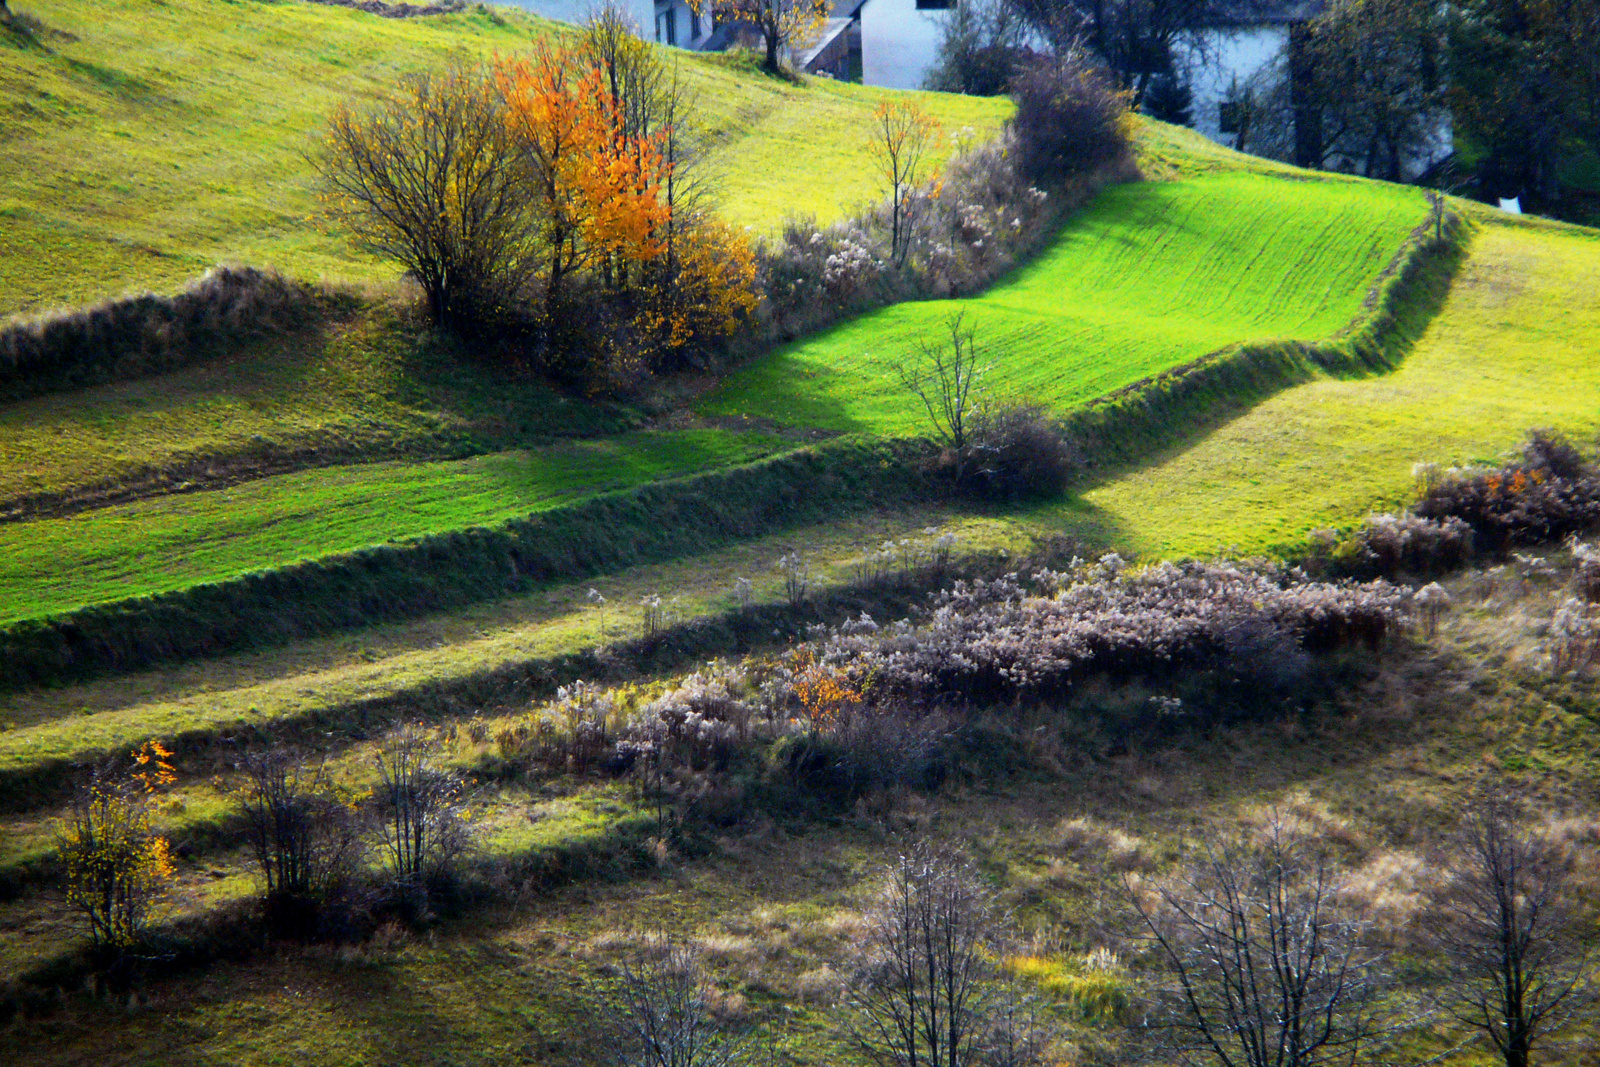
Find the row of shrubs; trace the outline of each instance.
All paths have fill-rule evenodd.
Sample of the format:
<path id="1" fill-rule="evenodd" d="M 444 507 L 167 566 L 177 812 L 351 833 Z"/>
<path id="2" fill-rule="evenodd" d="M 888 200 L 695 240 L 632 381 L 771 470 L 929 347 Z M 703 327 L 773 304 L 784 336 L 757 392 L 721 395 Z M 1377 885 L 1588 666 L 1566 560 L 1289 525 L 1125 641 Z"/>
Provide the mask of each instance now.
<path id="1" fill-rule="evenodd" d="M 1357 577 L 1404 574 L 1425 577 L 1454 571 L 1483 555 L 1496 555 L 1516 546 L 1546 543 L 1592 529 L 1600 520 L 1600 479 L 1592 465 L 1565 437 L 1549 431 L 1533 430 L 1518 459 L 1497 468 L 1448 468 L 1422 464 L 1417 468 L 1418 500 L 1407 513 L 1376 515 L 1343 536 L 1327 530 L 1314 534 L 1306 565 L 1317 572 Z"/>
<path id="2" fill-rule="evenodd" d="M 256 268 L 221 266 L 171 297 L 144 293 L 102 302 L 91 307 L 51 314 L 0 329 L 0 400 L 13 400 L 34 395 L 167 372 L 199 360 L 222 355 L 258 338 L 299 329 L 318 318 L 336 297 L 332 293 Z"/>
<path id="3" fill-rule="evenodd" d="M 934 598 L 927 621 L 881 627 L 864 613 L 833 628 L 815 627 L 806 641 L 780 654 L 709 664 L 665 687 L 573 685 L 493 733 L 495 758 L 477 769 L 503 781 L 590 773 L 626 778 L 656 811 L 660 833 L 671 835 L 685 822 L 736 822 L 757 792 L 777 790 L 832 809 L 887 788 L 936 786 L 959 756 L 973 707 L 1054 698 L 1087 677 L 1171 677 L 1175 668 L 1284 679 L 1286 663 L 1354 643 L 1375 644 L 1408 616 L 1407 598 L 1387 582 L 1327 584 L 1293 573 L 1215 564 L 1127 571 L 1116 556 L 1036 573 L 1031 593 L 1014 576 L 963 584 Z M 350 792 L 304 752 L 274 746 L 245 754 L 239 765 L 239 823 L 260 867 L 268 917 L 280 932 L 342 934 L 379 904 L 425 914 L 430 894 L 451 884 L 471 846 L 473 785 L 438 732 L 405 726 L 379 743 L 371 759 L 373 789 Z M 58 843 L 70 895 L 101 945 L 122 951 L 137 944 L 171 868 L 169 845 L 153 827 L 153 797 L 174 778 L 170 750 L 151 743 L 128 759 L 105 765 L 80 787 Z M 488 742 L 488 730 L 472 727 L 467 736 Z M 1153 703 L 1149 715 L 1171 713 Z"/>

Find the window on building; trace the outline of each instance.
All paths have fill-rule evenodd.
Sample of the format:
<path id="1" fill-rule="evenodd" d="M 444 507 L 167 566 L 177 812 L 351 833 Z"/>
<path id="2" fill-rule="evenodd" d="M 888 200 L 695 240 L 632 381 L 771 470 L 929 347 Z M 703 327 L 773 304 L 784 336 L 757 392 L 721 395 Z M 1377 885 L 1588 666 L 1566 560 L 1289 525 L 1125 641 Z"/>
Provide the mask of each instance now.
<path id="1" fill-rule="evenodd" d="M 953 9 L 956 5 L 956 0 L 916 0 L 916 10 L 946 10 Z"/>
<path id="2" fill-rule="evenodd" d="M 663 14 L 665 29 L 665 43 L 670 46 L 676 46 L 677 42 L 676 37 L 676 9 L 670 8 Z"/>
<path id="3" fill-rule="evenodd" d="M 690 41 L 696 41 L 701 37 L 702 31 L 701 14 L 691 6 L 690 11 Z"/>

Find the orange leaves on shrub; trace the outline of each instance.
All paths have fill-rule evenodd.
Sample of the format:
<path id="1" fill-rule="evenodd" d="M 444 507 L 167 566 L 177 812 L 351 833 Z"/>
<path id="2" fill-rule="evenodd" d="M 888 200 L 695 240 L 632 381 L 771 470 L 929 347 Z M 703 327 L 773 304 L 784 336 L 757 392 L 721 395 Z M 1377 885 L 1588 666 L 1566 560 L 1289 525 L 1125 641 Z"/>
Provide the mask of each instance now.
<path id="1" fill-rule="evenodd" d="M 825 730 L 835 725 L 864 703 L 864 696 L 847 674 L 820 659 L 812 647 L 804 646 L 790 654 L 788 665 L 792 673 L 791 690 L 813 728 Z"/>

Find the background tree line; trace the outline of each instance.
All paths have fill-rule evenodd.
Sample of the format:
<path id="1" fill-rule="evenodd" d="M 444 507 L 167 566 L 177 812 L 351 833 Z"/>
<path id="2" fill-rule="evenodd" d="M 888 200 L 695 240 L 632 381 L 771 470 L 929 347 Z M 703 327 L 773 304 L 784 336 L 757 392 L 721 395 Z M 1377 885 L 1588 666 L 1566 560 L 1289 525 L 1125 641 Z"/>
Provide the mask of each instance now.
<path id="1" fill-rule="evenodd" d="M 1307 8 L 1308 20 L 1292 24 L 1284 54 L 1234 91 L 1240 148 L 1312 168 L 1348 170 L 1387 180 L 1402 180 L 1446 127 L 1456 149 L 1448 164 L 1421 178 L 1487 200 L 1520 195 L 1525 208 L 1584 222 L 1600 217 L 1600 4 L 1570 0 L 1333 0 Z M 980 94 L 1005 92 L 1014 74 L 1038 52 L 1086 51 L 1099 62 L 1139 110 L 1165 121 L 1192 124 L 1192 98 L 1185 71 L 1208 60 L 1208 29 L 1282 8 L 1268 0 L 993 0 L 961 10 L 950 22 L 928 87 Z"/>

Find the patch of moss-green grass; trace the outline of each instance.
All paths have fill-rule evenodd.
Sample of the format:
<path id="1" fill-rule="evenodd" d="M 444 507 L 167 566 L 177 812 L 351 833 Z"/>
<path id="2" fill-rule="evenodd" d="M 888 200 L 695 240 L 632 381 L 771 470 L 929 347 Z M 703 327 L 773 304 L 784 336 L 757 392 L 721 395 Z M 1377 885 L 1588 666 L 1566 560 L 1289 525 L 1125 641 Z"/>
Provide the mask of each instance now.
<path id="1" fill-rule="evenodd" d="M 960 310 L 976 333 L 981 359 L 990 365 L 986 388 L 1063 411 L 1203 355 L 1238 343 L 1329 338 L 1353 320 L 1379 274 L 1423 216 L 1423 200 L 1416 190 L 1338 180 L 1296 180 L 1238 171 L 1119 186 L 1101 193 L 1035 261 L 980 296 L 962 301 L 920 301 L 886 307 L 771 353 L 730 377 L 700 402 L 707 413 L 748 415 L 854 432 L 901 434 L 925 431 L 922 406 L 901 384 L 893 367 L 916 358 L 922 342 L 938 344 L 948 317 Z"/>
<path id="2" fill-rule="evenodd" d="M 228 579 L 251 572 L 446 531 L 484 525 L 570 503 L 607 491 L 757 459 L 779 447 L 778 439 L 754 432 L 686 430 L 648 432 L 446 462 L 369 464 L 315 469 L 252 481 L 226 489 L 176 495 L 100 509 L 69 517 L 0 524 L 0 622 L 53 614 L 92 604 L 143 596 Z"/>
<path id="3" fill-rule="evenodd" d="M 27 0 L 16 7 L 46 28 L 33 40 L 0 35 L 0 315 L 86 302 L 133 288 L 171 289 L 220 260 L 275 266 L 293 275 L 394 281 L 396 269 L 351 251 L 343 235 L 316 224 L 315 180 L 305 156 L 332 105 L 390 89 L 406 72 L 518 51 L 536 37 L 571 31 L 512 9 L 482 6 L 439 17 L 385 18 L 357 10 L 285 0 Z M 880 196 L 870 160 L 866 121 L 881 93 L 811 77 L 792 83 L 683 53 L 673 53 L 702 109 L 707 167 L 722 213 L 735 224 L 769 232 L 789 214 L 837 215 L 841 207 Z M 991 133 L 1010 111 L 1007 101 L 926 94 L 926 104 L 949 128 Z"/>
<path id="4" fill-rule="evenodd" d="M 532 374 L 464 354 L 457 346 L 417 328 L 392 308 L 381 304 L 294 335 L 262 341 L 233 356 L 152 378 L 33 398 L 0 406 L 0 504 L 25 514 L 131 496 L 252 477 L 289 469 L 384 456 L 446 457 L 548 442 L 555 438 L 613 433 L 638 426 L 641 415 L 623 405 L 567 396 Z"/>

